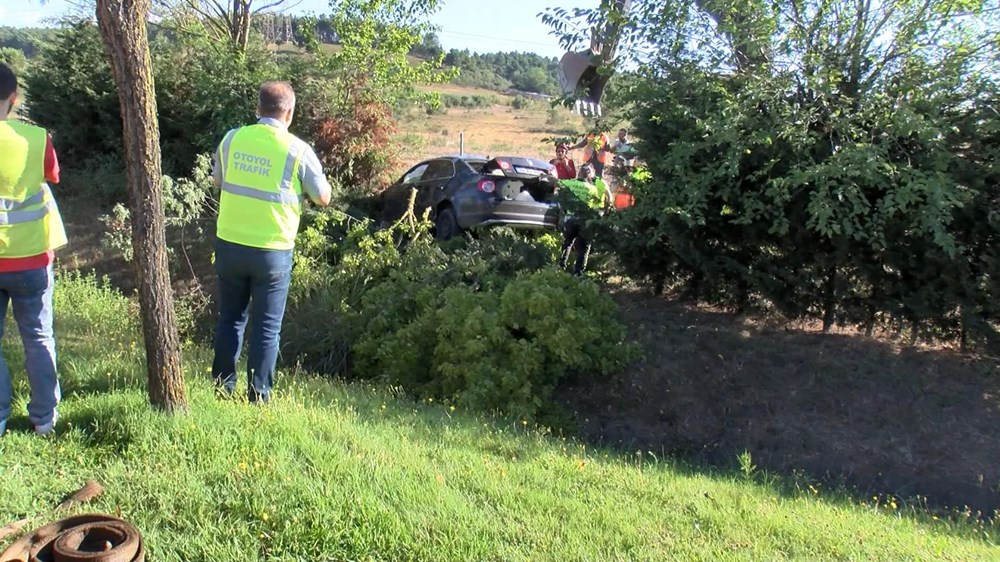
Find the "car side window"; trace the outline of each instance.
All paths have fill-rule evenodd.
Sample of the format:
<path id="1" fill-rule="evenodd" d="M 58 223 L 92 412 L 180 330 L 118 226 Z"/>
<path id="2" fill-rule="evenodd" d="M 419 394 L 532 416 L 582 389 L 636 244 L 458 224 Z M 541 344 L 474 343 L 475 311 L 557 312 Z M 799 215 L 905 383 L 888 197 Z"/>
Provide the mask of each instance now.
<path id="1" fill-rule="evenodd" d="M 417 166 L 412 169 L 405 174 L 402 181 L 402 184 L 407 185 L 413 184 L 421 181 L 423 175 L 428 168 L 428 162 Z"/>
<path id="2" fill-rule="evenodd" d="M 484 160 L 464 160 L 463 163 L 468 169 L 477 174 L 482 172 L 482 168 L 486 161 Z"/>
<path id="3" fill-rule="evenodd" d="M 447 179 L 454 177 L 455 173 L 454 164 L 449 160 L 435 160 L 430 162 L 427 170 L 422 179 L 424 180 Z"/>

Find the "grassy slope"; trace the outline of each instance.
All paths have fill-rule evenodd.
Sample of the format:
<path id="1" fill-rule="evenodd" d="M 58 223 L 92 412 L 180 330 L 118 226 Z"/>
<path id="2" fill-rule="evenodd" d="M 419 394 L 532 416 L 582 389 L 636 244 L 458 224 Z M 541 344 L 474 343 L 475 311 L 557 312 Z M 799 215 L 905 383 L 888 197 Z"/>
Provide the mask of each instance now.
<path id="1" fill-rule="evenodd" d="M 139 336 L 129 303 L 109 290 L 98 295 L 86 283 L 61 279 L 56 302 L 65 398 L 57 437 L 48 440 L 30 435 L 23 413 L 25 390 L 17 341 L 9 336 L 3 343 L 16 378 L 17 401 L 9 432 L 0 442 L 0 523 L 26 515 L 40 514 L 89 477 L 99 478 L 108 491 L 87 509 L 122 514 L 141 527 L 153 560 L 602 560 L 996 560 L 997 529 L 906 515 L 890 509 L 853 504 L 844 498 L 787 492 L 737 476 L 697 472 L 643 455 L 614 456 L 516 425 L 506 426 L 433 404 L 417 404 L 381 390 L 299 377 L 281 377 L 279 397 L 267 409 L 216 400 L 204 380 L 207 363 L 203 350 L 188 350 L 190 415 L 169 419 L 150 410 L 142 390 Z"/>

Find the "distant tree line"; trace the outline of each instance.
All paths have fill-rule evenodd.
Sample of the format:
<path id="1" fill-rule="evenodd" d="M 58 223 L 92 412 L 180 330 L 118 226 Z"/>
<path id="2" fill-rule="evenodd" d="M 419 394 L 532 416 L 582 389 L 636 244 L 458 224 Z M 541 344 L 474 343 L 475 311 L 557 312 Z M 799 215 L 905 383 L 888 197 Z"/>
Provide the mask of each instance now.
<path id="1" fill-rule="evenodd" d="M 511 89 L 553 95 L 558 94 L 559 86 L 557 80 L 557 60 L 553 58 L 546 58 L 531 52 L 503 52 L 480 54 L 471 52 L 467 49 L 462 50 L 452 49 L 445 52 L 436 34 L 426 33 L 422 42 L 414 46 L 409 54 L 423 58 L 432 58 L 444 55 L 444 63 L 461 71 L 452 83 L 460 85 L 503 91 Z"/>
<path id="2" fill-rule="evenodd" d="M 17 28 L 4 26 L 0 28 L 0 49 L 13 49 L 21 51 L 26 58 L 35 58 L 40 52 L 42 45 L 54 39 L 57 30 L 49 28 Z"/>

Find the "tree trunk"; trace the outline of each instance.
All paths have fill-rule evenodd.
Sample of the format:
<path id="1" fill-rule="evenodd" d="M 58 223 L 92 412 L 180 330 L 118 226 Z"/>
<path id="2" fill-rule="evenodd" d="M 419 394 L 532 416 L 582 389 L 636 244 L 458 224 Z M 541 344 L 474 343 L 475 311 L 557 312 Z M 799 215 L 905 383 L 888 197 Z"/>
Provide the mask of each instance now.
<path id="1" fill-rule="evenodd" d="M 103 40 L 112 62 L 114 77 L 119 94 L 124 133 L 129 200 L 131 210 L 133 243 L 145 346 L 149 397 L 151 404 L 169 413 L 186 409 L 186 402 L 179 340 L 176 327 L 173 298 L 168 270 L 161 191 L 161 161 L 158 124 L 146 25 L 151 0 L 97 0 L 96 14 Z"/>

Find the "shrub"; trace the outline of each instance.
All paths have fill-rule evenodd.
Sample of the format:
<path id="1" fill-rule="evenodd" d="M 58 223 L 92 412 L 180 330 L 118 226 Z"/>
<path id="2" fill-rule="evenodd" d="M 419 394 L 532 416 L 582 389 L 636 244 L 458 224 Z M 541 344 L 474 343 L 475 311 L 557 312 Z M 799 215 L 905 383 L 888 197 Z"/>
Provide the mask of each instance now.
<path id="1" fill-rule="evenodd" d="M 631 359 L 634 349 L 623 343 L 626 336 L 613 302 L 591 282 L 574 277 L 550 267 L 558 253 L 559 241 L 551 234 L 530 239 L 508 230 L 482 233 L 478 240 L 458 239 L 442 245 L 430 240 L 429 225 L 410 215 L 388 229 L 372 232 L 368 222 L 356 222 L 331 212 L 313 214 L 300 237 L 283 338 L 283 352 L 304 362 L 309 367 L 357 378 L 375 378 L 404 388 L 418 396 L 453 401 L 465 407 L 500 411 L 533 420 L 542 413 L 556 384 L 572 371 L 607 375 Z"/>
<path id="2" fill-rule="evenodd" d="M 42 57 L 32 63 L 32 71 L 25 82 L 31 97 L 27 115 L 31 120 L 49 129 L 63 166 L 76 169 L 88 166 L 88 160 L 103 154 L 110 158 L 120 155 L 123 146 L 119 99 L 105 51 L 96 24 L 82 21 L 60 30 L 53 44 L 45 46 Z"/>
<path id="3" fill-rule="evenodd" d="M 60 331 L 76 338 L 90 339 L 94 341 L 117 340 L 123 335 L 133 336 L 141 331 L 137 306 L 137 302 L 126 298 L 112 286 L 106 277 L 98 278 L 93 272 L 86 274 L 75 271 L 66 272 L 60 271 L 57 277 L 53 297 L 53 309 L 57 317 L 56 321 Z M 62 314 L 71 310 L 73 314 Z"/>
<path id="4" fill-rule="evenodd" d="M 443 103 L 441 104 L 429 104 L 425 107 L 425 111 L 427 115 L 446 115 L 449 106 Z"/>
<path id="5" fill-rule="evenodd" d="M 205 34 L 185 33 L 174 36 L 159 37 L 152 46 L 164 173 L 176 176 L 185 174 L 195 166 L 197 154 L 214 152 L 228 130 L 254 122 L 258 89 L 262 82 L 273 79 L 279 72 L 274 56 L 261 44 L 252 41 L 240 56 L 236 56 L 227 48 L 214 42 Z"/>
<path id="6" fill-rule="evenodd" d="M 316 152 L 335 185 L 345 186 L 347 197 L 364 196 L 378 191 L 386 185 L 389 173 L 395 165 L 395 156 L 391 148 L 391 140 L 397 129 L 389 106 L 373 101 L 365 101 L 359 96 L 354 96 L 345 111 L 321 117 L 309 124 L 310 128 L 308 135 L 313 141 Z"/>
<path id="7" fill-rule="evenodd" d="M 442 102 L 445 107 L 458 107 L 470 109 L 488 108 L 495 104 L 499 103 L 499 97 L 492 95 L 486 95 L 478 94 L 468 95 L 444 94 L 442 97 Z"/>
<path id="8" fill-rule="evenodd" d="M 57 193 L 75 197 L 85 197 L 92 201 L 104 204 L 124 201 L 127 196 L 126 186 L 127 178 L 124 164 L 120 156 L 115 153 L 96 153 L 80 162 L 74 167 L 69 167 L 61 173 L 60 182 L 57 188 Z M 57 147 L 57 153 L 61 149 Z"/>
<path id="9" fill-rule="evenodd" d="M 636 190 L 636 204 L 618 216 L 622 259 L 630 274 L 663 285 L 674 280 L 699 298 L 739 310 L 765 309 L 793 318 L 820 318 L 826 331 L 837 325 L 910 331 L 913 336 L 947 337 L 1000 349 L 996 248 L 1000 235 L 996 211 L 999 179 L 1000 123 L 996 109 L 1000 86 L 996 73 L 986 71 L 1000 58 L 1000 44 L 979 32 L 978 22 L 951 13 L 948 2 L 933 0 L 922 5 L 898 4 L 891 9 L 838 2 L 807 14 L 782 3 L 752 8 L 753 17 L 732 28 L 721 19 L 709 28 L 668 11 L 637 17 L 619 52 L 643 61 L 639 71 L 607 93 L 625 112 L 641 142 L 637 147 L 654 179 Z M 885 28 L 867 27 L 870 18 L 884 18 Z M 565 18 L 579 21 L 595 14 L 579 12 Z M 557 28 L 565 24 L 559 15 L 548 21 Z"/>
<path id="10" fill-rule="evenodd" d="M 377 373 L 389 383 L 399 385 L 419 395 L 450 399 L 463 408 L 496 409 L 527 419 L 537 418 L 557 384 L 570 370 L 598 374 L 610 374 L 630 358 L 626 347 L 619 347 L 624 338 L 624 327 L 615 320 L 615 305 L 593 285 L 551 268 L 521 273 L 492 288 L 477 287 L 470 279 L 441 288 L 406 275 L 395 276 L 380 290 L 366 294 L 366 306 L 380 312 L 382 320 L 364 334 L 356 347 L 360 367 Z M 394 317 L 396 325 L 383 321 Z"/>
<path id="11" fill-rule="evenodd" d="M 200 330 L 205 333 L 209 316 L 209 297 L 203 290 L 188 253 L 194 247 L 206 244 L 204 228 L 205 222 L 214 220 L 218 207 L 211 172 L 211 158 L 209 154 L 199 154 L 195 160 L 195 167 L 187 177 L 176 180 L 168 176 L 162 177 L 162 195 L 169 245 L 167 250 L 171 268 L 190 276 L 195 285 L 193 290 L 177 296 L 175 300 L 178 327 L 182 335 L 189 336 Z M 102 244 L 121 254 L 125 262 L 133 259 L 132 232 L 129 209 L 119 202 L 111 208 L 111 212 L 97 218 L 105 227 Z"/>
<path id="12" fill-rule="evenodd" d="M 521 95 L 517 95 L 512 99 L 511 103 L 511 107 L 516 110 L 525 109 L 533 105 L 533 100 L 525 96 Z"/>

